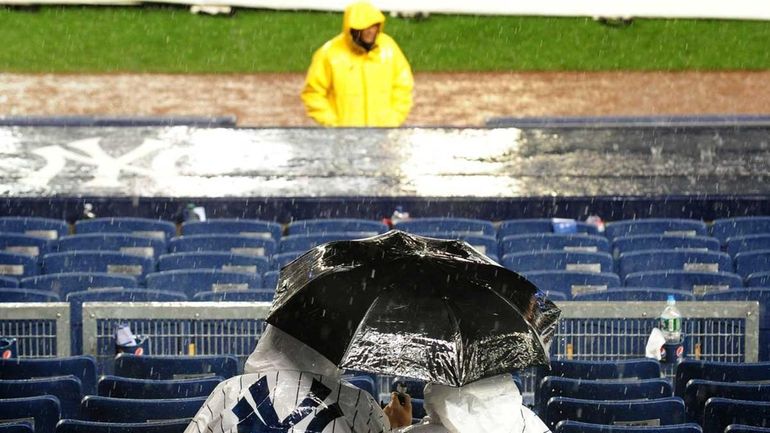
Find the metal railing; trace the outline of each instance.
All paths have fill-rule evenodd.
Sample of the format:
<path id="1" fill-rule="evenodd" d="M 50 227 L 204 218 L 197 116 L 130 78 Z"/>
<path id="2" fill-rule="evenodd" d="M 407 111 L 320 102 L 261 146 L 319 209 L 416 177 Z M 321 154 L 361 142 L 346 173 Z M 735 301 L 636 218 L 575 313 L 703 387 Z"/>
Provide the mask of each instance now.
<path id="1" fill-rule="evenodd" d="M 0 303 L 0 336 L 17 338 L 18 357 L 28 358 L 62 357 L 70 356 L 70 338 L 71 334 L 70 319 L 70 305 L 66 303 Z"/>

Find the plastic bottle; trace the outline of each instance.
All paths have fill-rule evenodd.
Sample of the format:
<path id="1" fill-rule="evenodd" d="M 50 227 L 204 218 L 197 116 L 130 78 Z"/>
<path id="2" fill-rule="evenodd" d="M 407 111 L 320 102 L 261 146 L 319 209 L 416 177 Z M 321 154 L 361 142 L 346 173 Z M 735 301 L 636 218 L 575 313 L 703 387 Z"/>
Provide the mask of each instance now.
<path id="1" fill-rule="evenodd" d="M 667 304 L 660 316 L 660 329 L 662 332 L 667 344 L 675 344 L 681 342 L 682 316 L 676 305 L 675 299 L 673 295 L 669 295 L 667 299 Z"/>

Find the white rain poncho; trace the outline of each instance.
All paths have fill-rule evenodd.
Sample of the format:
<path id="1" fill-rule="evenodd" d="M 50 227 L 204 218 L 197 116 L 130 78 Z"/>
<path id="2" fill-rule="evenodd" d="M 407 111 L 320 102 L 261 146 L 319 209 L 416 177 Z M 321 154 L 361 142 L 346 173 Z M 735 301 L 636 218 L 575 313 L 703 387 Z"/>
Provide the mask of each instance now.
<path id="1" fill-rule="evenodd" d="M 426 386 L 424 406 L 428 416 L 423 424 L 415 425 L 402 430 L 403 432 L 418 433 L 545 433 L 551 430 L 529 409 L 522 404 L 522 398 L 515 383 L 510 375 L 499 375 L 476 381 L 462 387 L 453 387 L 431 383 Z"/>
<path id="2" fill-rule="evenodd" d="M 389 423 L 382 409 L 368 393 L 341 381 L 339 369 L 327 359 L 311 348 L 269 324 L 243 369 L 245 374 L 231 378 L 219 384 L 206 401 L 184 433 L 210 432 L 238 433 L 240 423 L 241 431 L 269 431 L 275 433 L 291 432 L 324 433 L 377 433 L 390 431 Z"/>

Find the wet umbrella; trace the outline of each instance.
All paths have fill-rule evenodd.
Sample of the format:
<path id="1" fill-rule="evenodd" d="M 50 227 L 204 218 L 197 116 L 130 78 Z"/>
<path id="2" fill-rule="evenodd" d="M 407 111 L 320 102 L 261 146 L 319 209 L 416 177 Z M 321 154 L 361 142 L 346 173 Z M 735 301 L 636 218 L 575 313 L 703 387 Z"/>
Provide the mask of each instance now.
<path id="1" fill-rule="evenodd" d="M 538 289 L 521 276 L 494 263 L 464 242 L 433 239 L 392 231 L 385 234 L 361 240 L 332 242 L 315 248 L 282 269 L 276 294 L 267 321 L 313 348 L 343 368 L 404 376 L 460 387 L 477 379 L 549 362 L 544 344 L 552 337 L 559 311 L 554 304 L 538 296 Z"/>

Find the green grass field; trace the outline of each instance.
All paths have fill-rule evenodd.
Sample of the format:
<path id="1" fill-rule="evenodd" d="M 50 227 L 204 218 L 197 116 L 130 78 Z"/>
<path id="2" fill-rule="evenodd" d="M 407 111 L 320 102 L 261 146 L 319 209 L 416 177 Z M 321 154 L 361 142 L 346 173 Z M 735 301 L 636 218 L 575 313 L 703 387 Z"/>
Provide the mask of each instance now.
<path id="1" fill-rule="evenodd" d="M 199 16 L 190 14 L 185 8 L 153 6 L 141 8 L 119 7 L 42 7 L 38 9 L 0 8 L 0 72 L 164 72 L 199 73 L 304 71 L 314 49 L 339 31 L 341 14 L 304 12 L 278 12 L 240 9 L 232 16 Z M 540 71 L 659 70 L 746 70 L 770 69 L 770 22 L 742 21 L 637 19 L 628 27 L 611 27 L 583 18 L 434 16 L 426 20 L 389 19 L 385 29 L 399 42 L 416 71 Z"/>

